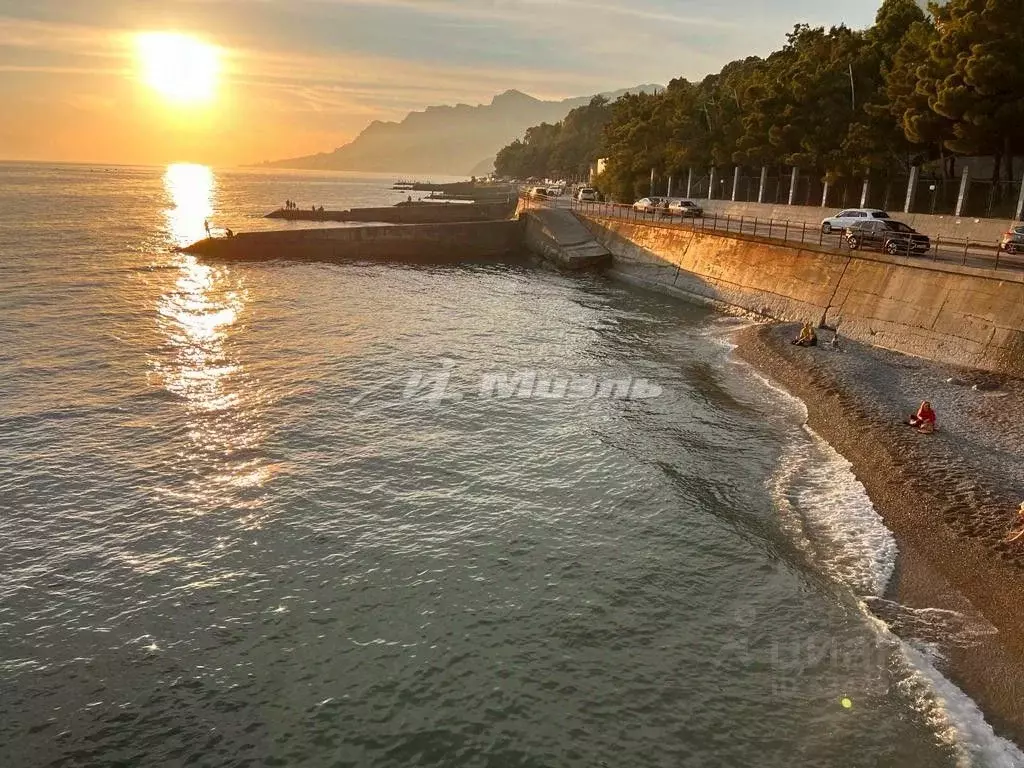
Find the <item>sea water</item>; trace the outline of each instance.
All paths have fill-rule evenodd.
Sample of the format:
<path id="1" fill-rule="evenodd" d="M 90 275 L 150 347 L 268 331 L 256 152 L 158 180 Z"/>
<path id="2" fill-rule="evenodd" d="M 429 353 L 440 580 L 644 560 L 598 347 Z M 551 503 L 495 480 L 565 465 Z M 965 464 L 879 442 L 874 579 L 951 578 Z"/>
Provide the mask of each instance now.
<path id="1" fill-rule="evenodd" d="M 296 262 L 208 264 L 172 249 L 204 235 L 204 221 L 238 231 L 289 225 L 260 218 L 286 199 L 333 208 L 397 202 L 387 177 L 210 169 L 0 165 L 0 765 L 575 766 L 1013 766 L 1023 758 L 937 670 L 925 646 L 891 634 L 866 606 L 884 593 L 897 548 L 844 459 L 805 427 L 803 407 L 731 357 L 728 339 L 735 320 L 596 277 L 568 277 L 525 264 L 433 268 Z"/>

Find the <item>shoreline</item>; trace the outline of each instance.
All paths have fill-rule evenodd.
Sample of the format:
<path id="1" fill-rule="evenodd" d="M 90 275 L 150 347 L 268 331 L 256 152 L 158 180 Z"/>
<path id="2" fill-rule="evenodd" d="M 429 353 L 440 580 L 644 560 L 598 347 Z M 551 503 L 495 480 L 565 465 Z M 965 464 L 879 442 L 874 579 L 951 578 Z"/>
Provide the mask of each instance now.
<path id="1" fill-rule="evenodd" d="M 808 425 L 848 461 L 879 515 L 895 537 L 899 550 L 896 570 L 883 598 L 915 610 L 925 608 L 954 612 L 957 617 L 935 637 L 944 658 L 939 670 L 976 703 L 998 734 L 1024 745 L 1024 589 L 1024 539 L 1010 544 L 1001 541 L 1016 524 L 1016 510 L 1022 498 L 1020 475 L 1002 476 L 1003 429 L 1017 414 L 1024 420 L 1024 385 L 1014 380 L 994 380 L 992 376 L 907 357 L 843 340 L 841 353 L 827 347 L 801 348 L 789 344 L 798 327 L 792 324 L 762 324 L 745 328 L 734 334 L 735 355 L 806 404 Z M 939 411 L 940 431 L 927 437 L 899 423 L 914 407 L 917 386 Z M 897 619 L 889 622 L 896 635 L 912 630 Z M 989 623 L 995 632 L 975 632 L 964 628 Z M 990 410 L 1004 416 L 991 426 Z M 980 450 L 972 457 L 963 443 Z M 944 405 L 954 417 L 944 421 Z M 1012 445 L 1015 433 L 1005 438 Z"/>

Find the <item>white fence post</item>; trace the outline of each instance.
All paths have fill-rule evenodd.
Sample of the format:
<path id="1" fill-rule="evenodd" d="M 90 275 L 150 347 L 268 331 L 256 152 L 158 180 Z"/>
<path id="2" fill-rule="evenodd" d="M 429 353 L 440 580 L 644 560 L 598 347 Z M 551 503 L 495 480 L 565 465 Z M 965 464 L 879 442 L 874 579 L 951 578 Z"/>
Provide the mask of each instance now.
<path id="1" fill-rule="evenodd" d="M 919 174 L 919 166 L 913 166 L 910 173 L 905 200 L 903 213 L 909 213 L 914 201 Z"/>
<path id="2" fill-rule="evenodd" d="M 965 165 L 962 171 L 961 181 L 956 205 L 955 214 L 956 217 L 961 217 L 966 200 L 969 182 L 969 167 Z"/>

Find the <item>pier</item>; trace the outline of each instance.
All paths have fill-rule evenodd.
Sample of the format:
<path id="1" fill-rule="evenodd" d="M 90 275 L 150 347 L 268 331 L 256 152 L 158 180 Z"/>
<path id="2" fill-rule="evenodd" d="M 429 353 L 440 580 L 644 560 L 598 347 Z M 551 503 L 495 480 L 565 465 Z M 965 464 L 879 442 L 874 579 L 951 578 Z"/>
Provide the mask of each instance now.
<path id="1" fill-rule="evenodd" d="M 282 260 L 309 261 L 384 261 L 409 264 L 446 264 L 512 260 L 521 258 L 526 252 L 523 246 L 520 221 L 514 220 L 497 220 L 493 221 L 385 226 L 345 227 L 241 233 L 232 237 L 204 239 L 183 248 L 184 252 L 208 258 L 248 261 Z"/>
<path id="2" fill-rule="evenodd" d="M 346 210 L 279 209 L 267 214 L 266 218 L 300 221 L 317 221 L 410 224 L 473 222 L 509 219 L 515 212 L 518 198 L 512 197 L 507 200 L 481 203 L 447 203 L 443 202 L 423 203 L 401 203 L 397 205 Z"/>

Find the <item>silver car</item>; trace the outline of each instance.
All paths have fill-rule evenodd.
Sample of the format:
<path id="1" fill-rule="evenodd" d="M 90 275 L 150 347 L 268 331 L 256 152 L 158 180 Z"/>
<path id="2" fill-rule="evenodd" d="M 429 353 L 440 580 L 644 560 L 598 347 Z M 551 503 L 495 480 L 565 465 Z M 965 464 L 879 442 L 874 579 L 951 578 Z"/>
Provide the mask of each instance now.
<path id="1" fill-rule="evenodd" d="M 879 209 L 857 208 L 859 209 L 845 209 L 834 216 L 825 218 L 821 223 L 821 232 L 828 235 L 835 230 L 843 231 L 854 224 L 873 219 L 890 219 L 888 213 Z"/>
<path id="2" fill-rule="evenodd" d="M 662 203 L 662 198 L 658 197 L 646 197 L 636 201 L 633 205 L 634 210 L 645 213 L 655 212 L 661 209 Z"/>
<path id="3" fill-rule="evenodd" d="M 669 206 L 669 211 L 670 215 L 677 216 L 698 218 L 703 216 L 703 209 L 693 201 L 682 199 L 673 199 Z"/>

